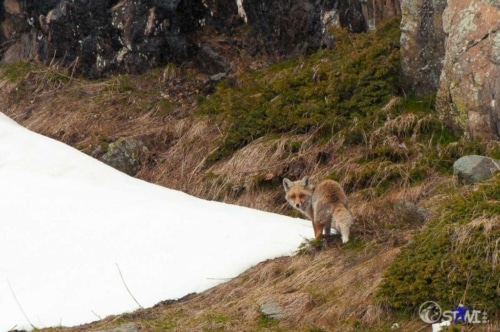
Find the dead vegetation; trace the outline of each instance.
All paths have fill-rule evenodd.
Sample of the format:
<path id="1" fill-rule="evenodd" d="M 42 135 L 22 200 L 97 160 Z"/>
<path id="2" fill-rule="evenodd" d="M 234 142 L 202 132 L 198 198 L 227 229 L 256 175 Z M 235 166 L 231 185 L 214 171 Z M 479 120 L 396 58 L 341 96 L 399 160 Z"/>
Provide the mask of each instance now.
<path id="1" fill-rule="evenodd" d="M 184 300 L 106 319 L 90 326 L 76 327 L 72 331 L 100 330 L 115 327 L 126 322 L 135 322 L 142 331 L 177 330 L 232 330 L 237 326 L 239 330 L 253 330 L 339 331 L 374 328 L 384 330 L 388 325 L 383 307 L 373 302 L 372 298 L 383 272 L 402 245 L 408 242 L 412 232 L 424 223 L 426 217 L 416 210 L 416 204 L 431 196 L 443 179 L 437 175 L 415 184 L 409 183 L 409 165 L 378 161 L 370 172 L 365 162 L 359 162 L 360 158 L 373 158 L 372 150 L 381 144 L 397 152 L 402 149 L 399 139 L 411 135 L 422 122 L 409 116 L 397 117 L 372 133 L 367 132 L 365 142 L 346 148 L 345 133 L 338 133 L 323 141 L 317 141 L 316 131 L 300 134 L 291 132 L 276 136 L 264 136 L 249 143 L 229 157 L 210 164 L 205 160 L 218 146 L 214 143 L 225 133 L 220 123 L 207 116 L 194 116 L 200 91 L 210 86 L 198 75 L 171 68 L 134 77 L 120 76 L 97 82 L 74 78 L 63 81 L 59 78 L 49 84 L 47 80 L 54 68 L 40 68 L 35 64 L 30 64 L 25 72 L 13 82 L 4 77 L 0 84 L 6 97 L 0 101 L 0 110 L 29 129 L 60 140 L 90 155 L 99 146 L 108 144 L 121 137 L 132 136 L 143 141 L 149 152 L 143 156 L 143 166 L 136 177 L 208 199 L 223 201 L 280 213 L 294 213 L 284 201 L 281 182 L 283 177 L 298 178 L 311 173 L 313 182 L 329 177 L 334 178 L 347 188 L 356 222 L 353 229 L 354 241 L 342 249 L 334 243 L 331 248 L 293 257 L 286 257 L 262 263 L 228 282 L 201 294 L 196 294 Z M 283 308 L 285 318 L 278 321 L 264 316 L 259 309 L 267 300 Z M 376 190 L 396 172 L 400 174 L 397 180 L 403 185 L 381 192 Z M 419 156 L 407 154 L 405 161 Z"/>
<path id="2" fill-rule="evenodd" d="M 95 324 L 72 328 L 71 332 L 109 329 L 128 322 L 135 322 L 141 331 L 152 331 L 167 330 L 190 331 L 214 330 L 221 331 L 255 331 L 259 330 L 278 331 L 338 331 L 378 329 L 382 331 L 388 328 L 383 307 L 372 304 L 370 300 L 381 279 L 381 271 L 388 266 L 399 250 L 395 248 L 378 248 L 374 251 L 367 248 L 354 253 L 348 249 L 338 249 L 335 244 L 331 248 L 309 255 L 286 257 L 260 263 L 239 276 L 219 286 L 200 294 L 191 295 L 179 302 L 160 304 L 150 309 L 108 318 Z M 260 310 L 265 303 L 273 303 L 282 309 L 283 318 L 279 320 L 266 318 Z M 66 331 L 61 328 L 53 331 Z"/>
<path id="3" fill-rule="evenodd" d="M 431 104 L 426 98 L 416 100 L 397 95 L 377 105 L 370 104 L 368 114 L 348 114 L 331 119 L 331 126 L 304 124 L 302 132 L 287 127 L 283 132 L 269 132 L 247 142 L 221 159 L 208 160 L 223 148 L 230 120 L 195 113 L 202 99 L 214 92 L 215 82 L 195 70 L 170 65 L 138 76 L 117 76 L 99 81 L 90 81 L 74 77 L 70 71 L 55 67 L 42 67 L 34 63 L 24 63 L 0 68 L 0 110 L 27 128 L 64 142 L 90 155 L 119 138 L 130 136 L 140 139 L 149 149 L 142 157 L 142 167 L 136 177 L 197 196 L 279 213 L 294 214 L 284 200 L 281 181 L 285 177 L 296 179 L 309 174 L 314 182 L 329 178 L 339 181 L 348 194 L 352 211 L 356 219 L 353 229 L 353 240 L 345 247 L 334 241 L 327 247 L 304 251 L 299 255 L 264 262 L 223 284 L 200 294 L 195 294 L 178 301 L 167 300 L 152 308 L 107 318 L 94 324 L 80 327 L 50 329 L 56 331 L 94 331 L 114 328 L 128 322 L 136 323 L 141 331 L 177 330 L 182 331 L 350 331 L 388 331 L 395 322 L 402 331 L 415 331 L 427 327 L 413 317 L 400 319 L 373 297 L 384 273 L 404 244 L 411 243 L 415 231 L 421 229 L 436 208 L 457 186 L 450 174 L 450 167 L 455 158 L 464 154 L 491 151 L 495 148 L 476 142 L 464 143 L 449 135 L 433 114 Z M 238 90 L 250 85 L 248 107 L 259 101 L 264 111 L 271 102 L 276 108 L 274 128 L 281 128 L 279 107 L 289 89 L 287 83 L 305 87 L 302 96 L 319 94 L 318 105 L 308 103 L 298 119 L 305 122 L 308 108 L 332 112 L 328 98 L 323 98 L 319 83 L 327 84 L 328 94 L 335 94 L 337 72 L 329 72 L 331 64 L 315 54 L 327 79 L 319 79 L 306 68 L 317 68 L 302 60 L 283 71 L 273 72 L 261 80 L 275 85 L 279 95 L 268 102 L 252 90 L 261 91 L 253 76 L 241 80 L 237 75 L 226 79 Z M 459 246 L 468 247 L 467 235 L 478 227 L 487 231 L 498 226 L 495 218 L 485 217 L 459 230 Z M 261 307 L 268 302 L 281 307 L 284 318 L 277 320 L 262 314 Z M 489 262 L 496 265 L 498 261 L 497 243 L 490 242 Z M 240 101 L 231 89 L 226 88 L 231 101 Z M 361 110 L 366 103 L 360 98 L 355 106 Z"/>

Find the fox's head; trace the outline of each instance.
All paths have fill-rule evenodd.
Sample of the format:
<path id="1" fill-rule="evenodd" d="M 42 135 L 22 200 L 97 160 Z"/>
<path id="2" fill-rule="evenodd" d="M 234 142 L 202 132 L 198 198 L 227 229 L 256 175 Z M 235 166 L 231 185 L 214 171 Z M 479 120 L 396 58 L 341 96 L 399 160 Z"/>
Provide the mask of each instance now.
<path id="1" fill-rule="evenodd" d="M 285 195 L 286 199 L 291 206 L 305 213 L 305 212 L 309 207 L 311 203 L 312 190 L 309 185 L 309 177 L 306 176 L 300 180 L 293 182 L 287 178 L 283 179 L 283 184 L 285 191 Z"/>

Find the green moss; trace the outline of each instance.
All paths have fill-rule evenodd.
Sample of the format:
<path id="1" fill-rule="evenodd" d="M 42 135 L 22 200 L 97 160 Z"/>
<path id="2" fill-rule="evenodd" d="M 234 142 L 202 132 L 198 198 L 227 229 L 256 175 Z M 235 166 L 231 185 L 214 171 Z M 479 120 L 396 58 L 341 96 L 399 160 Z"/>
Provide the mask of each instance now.
<path id="1" fill-rule="evenodd" d="M 170 114 L 174 109 L 174 104 L 170 101 L 164 98 L 162 98 L 157 101 L 153 106 L 156 110 L 156 115 L 160 116 L 164 116 Z M 145 108 L 147 107 L 143 107 L 141 108 Z"/>
<path id="2" fill-rule="evenodd" d="M 35 67 L 33 63 L 25 61 L 21 61 L 16 63 L 8 64 L 4 64 L 0 65 L 0 71 L 2 77 L 7 79 L 12 82 L 17 82 L 26 77 Z"/>
<path id="3" fill-rule="evenodd" d="M 471 140 L 461 139 L 445 144 L 438 144 L 435 149 L 428 149 L 426 154 L 423 154 L 418 163 L 419 166 L 430 165 L 438 172 L 444 174 L 452 174 L 453 169 L 452 167 L 454 162 L 461 157 L 467 155 L 486 155 L 495 158 L 500 155 L 499 145 L 494 142 L 484 142 L 480 139 Z"/>
<path id="4" fill-rule="evenodd" d="M 316 286 L 311 286 L 309 291 L 308 292 L 316 308 L 320 307 L 324 305 L 327 306 L 334 302 L 337 297 L 338 299 L 338 292 L 335 291 L 335 289 L 331 289 L 325 292 L 325 288 L 318 286 L 314 285 Z"/>
<path id="5" fill-rule="evenodd" d="M 322 238 L 318 239 L 312 238 L 311 239 L 307 239 L 299 245 L 298 249 L 295 253 L 295 254 L 300 255 L 313 255 L 317 252 L 323 249 L 323 248 L 325 244 Z"/>
<path id="6" fill-rule="evenodd" d="M 268 316 L 261 313 L 259 316 L 256 326 L 260 329 L 269 329 L 272 331 L 285 331 L 281 329 L 279 327 L 279 320 L 273 318 Z"/>
<path id="7" fill-rule="evenodd" d="M 430 167 L 427 165 L 418 165 L 410 169 L 410 170 L 408 175 L 410 183 L 413 184 L 417 184 L 421 183 L 424 179 L 426 179 L 429 174 L 431 171 Z"/>
<path id="8" fill-rule="evenodd" d="M 285 147 L 285 152 L 287 152 L 290 154 L 294 154 L 299 152 L 302 146 L 303 142 L 299 141 L 290 141 L 292 142 L 288 142 Z"/>
<path id="9" fill-rule="evenodd" d="M 429 110 L 433 110 L 435 107 L 435 94 L 420 95 L 410 94 L 408 96 L 407 94 L 398 107 L 398 108 L 406 111 L 407 112 L 428 114 Z"/>
<path id="10" fill-rule="evenodd" d="M 215 323 L 220 324 L 231 322 L 231 318 L 223 315 L 219 315 L 210 313 L 203 316 L 202 319 L 203 321 Z"/>
<path id="11" fill-rule="evenodd" d="M 284 275 L 285 278 L 287 278 L 295 274 L 297 270 L 295 268 L 292 268 L 285 270 Z"/>
<path id="12" fill-rule="evenodd" d="M 109 87 L 109 92 L 112 93 L 119 93 L 130 92 L 134 91 L 134 87 L 131 79 L 129 75 L 118 75 L 114 77 L 113 76 L 112 83 Z"/>
<path id="13" fill-rule="evenodd" d="M 347 170 L 343 177 L 344 189 L 349 193 L 355 191 L 369 188 L 373 189 L 376 197 L 380 196 L 397 183 L 409 183 L 410 181 L 408 169 L 408 165 L 404 163 L 398 163 L 388 160 L 378 160 L 360 161 L 360 164 L 358 168 L 352 168 Z"/>
<path id="14" fill-rule="evenodd" d="M 422 231 L 415 236 L 413 241 L 401 251 L 385 274 L 383 282 L 378 292 L 378 298 L 394 309 L 400 311 L 414 313 L 423 302 L 431 300 L 438 302 L 442 307 L 451 308 L 461 303 L 479 310 L 487 310 L 491 317 L 500 315 L 500 266 L 497 261 L 499 257 L 498 239 L 500 235 L 500 221 L 497 217 L 500 213 L 500 176 L 497 176 L 475 190 L 465 194 L 454 194 L 440 207 L 435 216 Z"/>
<path id="15" fill-rule="evenodd" d="M 21 61 L 16 63 L 0 65 L 0 76 L 14 84 L 15 88 L 10 90 L 10 97 L 12 97 L 14 102 L 17 100 L 22 101 L 39 94 L 40 91 L 45 91 L 49 90 L 56 91 L 70 84 L 71 79 L 67 68 L 60 68 L 56 66 L 44 66 L 41 64 L 35 62 L 25 61 Z M 33 93 L 30 97 L 29 95 Z"/>
<path id="16" fill-rule="evenodd" d="M 199 113 L 218 117 L 225 126 L 226 135 L 219 143 L 219 148 L 209 159 L 213 162 L 230 155 L 235 151 L 256 139 L 267 134 L 280 134 L 290 132 L 307 133 L 314 129 L 320 135 L 329 136 L 350 126 L 356 118 L 371 117 L 397 90 L 397 84 L 399 77 L 399 26 L 397 20 L 393 20 L 377 31 L 363 34 L 352 34 L 340 29 L 334 31 L 337 38 L 335 50 L 321 50 L 308 57 L 298 58 L 270 66 L 261 70 L 242 73 L 236 80 L 221 82 L 216 88 L 215 93 L 202 102 Z"/>
<path id="17" fill-rule="evenodd" d="M 458 126 L 461 131 L 465 131 L 467 122 L 468 120 L 468 108 L 466 104 L 463 99 L 459 96 L 455 95 L 453 99 L 453 106 L 452 111 L 450 114 L 452 118 L 453 124 L 454 122 Z"/>
<path id="18" fill-rule="evenodd" d="M 257 174 L 257 175 L 252 176 L 251 187 L 255 189 L 266 190 L 272 190 L 282 185 L 281 179 L 278 177 L 273 177 L 269 178 L 267 177 L 263 174 Z"/>

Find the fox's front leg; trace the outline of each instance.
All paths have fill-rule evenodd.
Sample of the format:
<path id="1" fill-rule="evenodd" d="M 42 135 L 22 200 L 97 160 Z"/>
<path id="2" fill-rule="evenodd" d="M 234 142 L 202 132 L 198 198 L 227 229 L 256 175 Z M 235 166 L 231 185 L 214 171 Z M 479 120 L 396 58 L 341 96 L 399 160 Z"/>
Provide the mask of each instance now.
<path id="1" fill-rule="evenodd" d="M 321 238 L 323 229 L 323 225 L 314 221 L 312 221 L 314 231 L 315 235 L 315 239 L 317 240 Z"/>

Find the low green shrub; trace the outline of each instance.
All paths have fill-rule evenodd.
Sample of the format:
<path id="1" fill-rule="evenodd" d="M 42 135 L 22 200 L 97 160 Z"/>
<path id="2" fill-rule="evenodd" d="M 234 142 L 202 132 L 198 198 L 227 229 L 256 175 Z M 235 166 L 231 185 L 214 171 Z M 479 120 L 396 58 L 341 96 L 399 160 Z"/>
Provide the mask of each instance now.
<path id="1" fill-rule="evenodd" d="M 219 148 L 209 160 L 215 161 L 230 155 L 255 139 L 267 134 L 280 134 L 288 132 L 305 133 L 316 130 L 319 136 L 336 133 L 351 125 L 359 118 L 371 118 L 397 91 L 400 59 L 399 44 L 399 20 L 391 20 L 378 30 L 369 33 L 353 34 L 341 29 L 335 29 L 336 42 L 334 50 L 320 50 L 308 57 L 297 58 L 267 67 L 259 71 L 245 72 L 234 80 L 227 80 L 218 84 L 214 93 L 202 102 L 198 113 L 216 116 L 224 125 L 225 136 L 219 143 Z"/>
<path id="2" fill-rule="evenodd" d="M 466 193 L 458 193 L 450 197 L 440 206 L 433 219 L 416 235 L 411 243 L 404 247 L 385 274 L 384 279 L 378 291 L 378 299 L 396 310 L 408 313 L 417 311 L 421 304 L 431 300 L 439 303 L 444 310 L 455 308 L 460 304 L 479 310 L 486 310 L 491 318 L 500 314 L 500 203 L 500 176 L 498 175 L 477 188 Z"/>
<path id="3" fill-rule="evenodd" d="M 1 64 L 0 69 L 1 77 L 6 78 L 10 81 L 16 83 L 27 76 L 30 72 L 36 69 L 34 63 L 26 61 L 21 61 L 16 63 L 8 64 Z"/>

